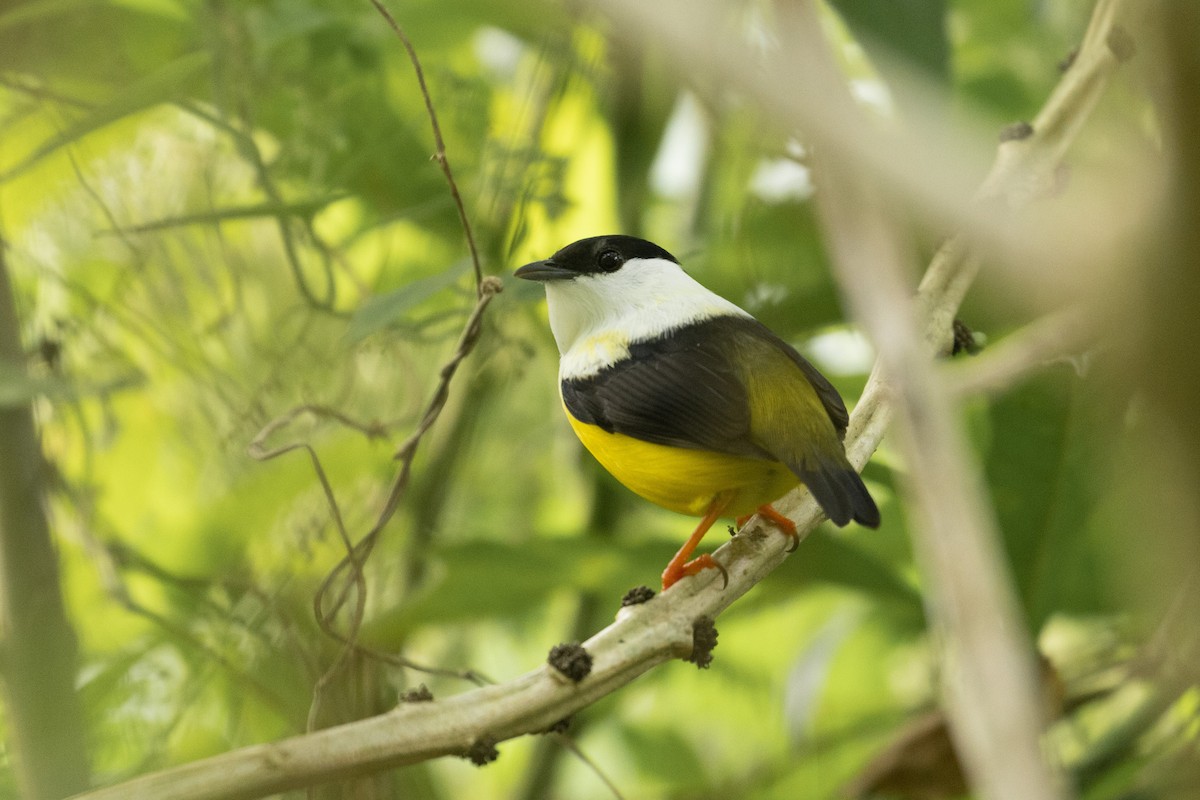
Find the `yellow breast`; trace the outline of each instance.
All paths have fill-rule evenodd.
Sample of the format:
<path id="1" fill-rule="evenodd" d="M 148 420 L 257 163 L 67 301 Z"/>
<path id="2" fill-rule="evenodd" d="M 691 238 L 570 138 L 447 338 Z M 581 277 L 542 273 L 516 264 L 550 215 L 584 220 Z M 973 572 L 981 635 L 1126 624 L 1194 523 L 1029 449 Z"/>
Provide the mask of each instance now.
<path id="1" fill-rule="evenodd" d="M 624 485 L 647 500 L 679 513 L 702 517 L 717 493 L 732 491 L 737 492 L 726 511 L 728 516 L 739 517 L 753 512 L 757 507 L 777 499 L 799 482 L 782 463 L 646 442 L 623 434 L 607 432 L 595 425 L 579 422 L 567 411 L 567 416 L 578 438 L 597 460 Z"/>

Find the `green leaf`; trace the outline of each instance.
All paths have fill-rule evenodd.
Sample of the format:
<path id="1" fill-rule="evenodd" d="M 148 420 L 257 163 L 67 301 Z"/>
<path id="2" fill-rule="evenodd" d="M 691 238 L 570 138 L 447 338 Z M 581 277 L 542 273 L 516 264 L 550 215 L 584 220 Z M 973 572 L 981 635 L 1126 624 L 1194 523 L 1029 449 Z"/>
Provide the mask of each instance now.
<path id="1" fill-rule="evenodd" d="M 472 542 L 438 549 L 433 556 L 433 577 L 420 595 L 405 604 L 385 610 L 363 627 L 365 641 L 383 645 L 399 640 L 416 627 L 477 620 L 516 617 L 542 605 L 552 592 L 564 589 L 574 592 L 591 590 L 612 598 L 615 607 L 618 598 L 647 572 L 645 565 L 664 565 L 670 556 L 670 547 L 654 543 L 614 545 L 589 539 L 536 539 L 520 543 Z"/>
<path id="2" fill-rule="evenodd" d="M 365 302 L 352 316 L 347 327 L 345 338 L 352 343 L 357 342 L 403 319 L 413 310 L 440 292 L 450 287 L 466 273 L 470 262 L 464 260 L 437 274 L 413 281 L 392 291 L 374 296 Z"/>
<path id="3" fill-rule="evenodd" d="M 25 406 L 37 397 L 47 397 L 53 400 L 74 399 L 91 395 L 105 395 L 141 385 L 143 381 L 142 376 L 132 374 L 94 383 L 79 384 L 58 376 L 39 377 L 31 376 L 9 363 L 0 362 L 0 410 Z"/>
<path id="4" fill-rule="evenodd" d="M 91 0 L 35 0 L 35 2 L 21 3 L 0 14 L 0 33 L 34 22 L 41 22 L 50 18 L 59 17 L 78 11 L 86 10 L 96 4 Z"/>
<path id="5" fill-rule="evenodd" d="M 888 54 L 900 56 L 925 71 L 929 76 L 945 81 L 949 74 L 949 42 L 946 29 L 946 0 L 833 0 L 832 5 L 842 16 L 860 42 L 869 52 L 882 47 Z"/>
<path id="6" fill-rule="evenodd" d="M 309 217 L 329 205 L 345 198 L 345 194 L 337 193 L 328 195 L 285 203 L 277 203 L 271 202 L 221 208 L 184 214 L 129 226 L 118 231 L 113 229 L 101 231 L 106 234 L 145 233 L 193 225 L 208 225 L 231 221 L 247 220 L 285 216 Z"/>
<path id="7" fill-rule="evenodd" d="M 833 584 L 861 592 L 875 599 L 888 614 L 911 625 L 920 625 L 923 618 L 923 606 L 920 593 L 893 565 L 854 542 L 844 534 L 835 534 L 823 527 L 813 531 L 800 545 L 794 554 L 763 585 L 766 592 L 793 592 L 820 583 Z M 865 537 L 879 538 L 886 535 L 884 530 L 863 532 Z M 899 525 L 894 532 L 900 535 Z"/>
<path id="8" fill-rule="evenodd" d="M 1102 432 L 1120 429 L 1120 407 L 1095 379 L 1082 379 L 1066 367 L 1039 377 L 994 402 L 991 411 L 991 449 L 985 465 L 1013 574 L 1034 631 L 1055 611 L 1090 613 L 1104 609 L 1105 547 L 1093 537 L 1088 520 L 1098 501 L 1096 466 L 1107 461 Z"/>
<path id="9" fill-rule="evenodd" d="M 0 182 L 8 181 L 21 174 L 58 149 L 81 139 L 103 127 L 134 113 L 176 98 L 183 87 L 203 73 L 211 64 L 211 54 L 206 52 L 194 52 L 178 58 L 124 89 L 109 103 L 98 106 L 78 120 L 44 141 L 14 165 L 0 175 Z"/>

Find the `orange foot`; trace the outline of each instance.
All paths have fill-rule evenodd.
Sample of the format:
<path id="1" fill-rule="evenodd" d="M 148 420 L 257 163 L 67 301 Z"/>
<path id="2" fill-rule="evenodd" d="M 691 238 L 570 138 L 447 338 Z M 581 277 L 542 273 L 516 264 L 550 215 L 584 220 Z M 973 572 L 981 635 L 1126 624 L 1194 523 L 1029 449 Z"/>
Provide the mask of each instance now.
<path id="1" fill-rule="evenodd" d="M 672 559 L 662 573 L 662 587 L 664 591 L 683 577 L 694 575 L 707 568 L 718 568 L 726 580 L 724 585 L 728 586 L 728 572 L 709 555 L 702 555 L 692 560 L 688 560 L 704 536 L 731 501 L 733 493 L 723 492 L 713 498 L 705 515 L 689 538 Z"/>
<path id="2" fill-rule="evenodd" d="M 728 585 L 728 571 L 709 554 L 703 554 L 688 562 L 678 564 L 673 561 L 662 573 L 662 589 L 665 590 L 682 578 L 695 575 L 705 569 L 714 568 L 719 570 L 723 578 L 723 588 Z"/>
<path id="3" fill-rule="evenodd" d="M 755 513 L 776 526 L 780 531 L 791 539 L 791 543 L 787 551 L 789 553 L 794 552 L 799 544 L 799 536 L 795 525 L 791 520 L 774 509 L 769 503 L 759 507 Z M 736 519 L 736 523 L 739 530 L 754 514 Z"/>

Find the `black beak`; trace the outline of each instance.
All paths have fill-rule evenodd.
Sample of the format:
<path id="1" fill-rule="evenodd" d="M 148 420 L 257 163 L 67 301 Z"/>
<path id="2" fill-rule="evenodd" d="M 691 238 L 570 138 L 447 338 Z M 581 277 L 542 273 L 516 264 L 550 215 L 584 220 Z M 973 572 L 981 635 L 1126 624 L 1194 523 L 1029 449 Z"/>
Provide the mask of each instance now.
<path id="1" fill-rule="evenodd" d="M 579 273 L 556 265 L 552 260 L 547 259 L 522 266 L 513 273 L 516 277 L 524 279 L 542 282 L 571 279 L 577 277 Z"/>

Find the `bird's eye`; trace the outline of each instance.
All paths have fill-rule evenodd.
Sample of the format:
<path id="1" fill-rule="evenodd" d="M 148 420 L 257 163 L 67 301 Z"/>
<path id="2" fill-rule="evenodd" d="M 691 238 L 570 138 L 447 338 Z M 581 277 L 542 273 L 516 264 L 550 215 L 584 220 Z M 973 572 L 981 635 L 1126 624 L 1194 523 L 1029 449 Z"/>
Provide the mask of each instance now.
<path id="1" fill-rule="evenodd" d="M 625 261 L 617 250 L 607 249 L 600 253 L 597 260 L 598 267 L 605 272 L 613 272 L 619 269 Z"/>

